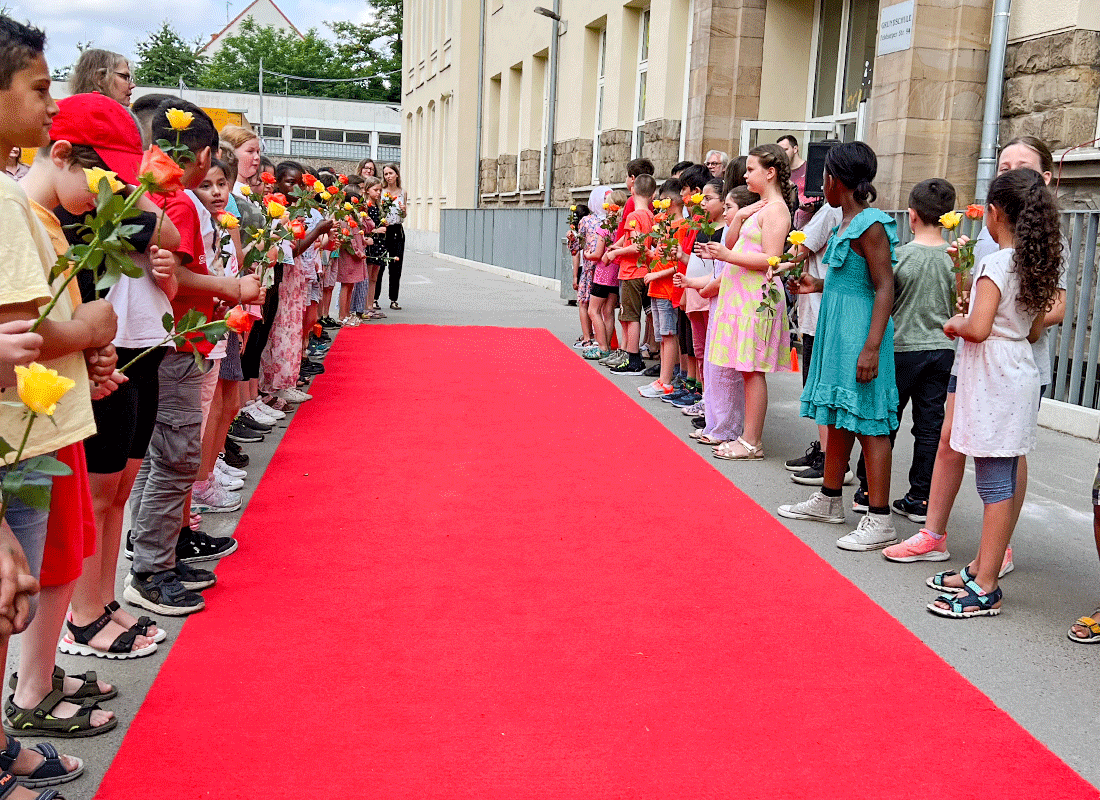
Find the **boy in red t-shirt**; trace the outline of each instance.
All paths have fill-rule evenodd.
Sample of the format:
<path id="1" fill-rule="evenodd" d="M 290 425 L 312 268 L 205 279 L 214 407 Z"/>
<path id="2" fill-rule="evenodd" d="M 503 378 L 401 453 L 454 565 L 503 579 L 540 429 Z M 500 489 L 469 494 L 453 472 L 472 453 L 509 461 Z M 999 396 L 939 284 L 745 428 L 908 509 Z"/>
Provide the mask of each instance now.
<path id="1" fill-rule="evenodd" d="M 211 345 L 201 338 L 164 356 L 159 368 L 159 404 L 153 437 L 139 471 L 130 498 L 134 560 L 123 594 L 127 602 L 162 614 L 180 616 L 203 609 L 203 596 L 183 585 L 202 589 L 216 582 L 213 573 L 192 568 L 176 560 L 176 546 L 188 508 L 188 498 L 201 461 L 201 389 L 203 375 L 191 347 L 205 356 Z M 181 191 L 156 198 L 180 233 L 181 243 L 174 253 L 179 262 L 175 271 L 179 288 L 172 304 L 177 319 L 194 307 L 211 320 L 218 300 L 236 304 L 263 302 L 259 280 L 255 275 L 238 278 L 209 275 L 197 211 L 188 196 Z M 151 111 L 151 138 L 184 144 L 193 154 L 179 182 L 192 189 L 200 185 L 209 170 L 212 152 L 218 145 L 218 134 L 209 116 L 195 105 L 173 97 Z M 192 120 L 183 131 L 172 130 L 166 113 L 172 108 L 192 114 Z"/>
<path id="2" fill-rule="evenodd" d="M 620 299 L 620 321 L 623 325 L 625 340 L 624 349 L 627 354 L 627 362 L 611 367 L 612 373 L 624 375 L 637 375 L 644 373 L 645 367 L 639 352 L 640 324 L 645 286 L 644 278 L 648 271 L 646 267 L 637 263 L 642 246 L 633 242 L 635 235 L 649 233 L 653 226 L 653 214 L 649 207 L 656 190 L 656 183 L 652 175 L 643 174 L 636 177 L 633 182 L 632 195 L 635 209 L 624 215 L 623 233 L 610 250 L 608 258 L 619 263 Z"/>

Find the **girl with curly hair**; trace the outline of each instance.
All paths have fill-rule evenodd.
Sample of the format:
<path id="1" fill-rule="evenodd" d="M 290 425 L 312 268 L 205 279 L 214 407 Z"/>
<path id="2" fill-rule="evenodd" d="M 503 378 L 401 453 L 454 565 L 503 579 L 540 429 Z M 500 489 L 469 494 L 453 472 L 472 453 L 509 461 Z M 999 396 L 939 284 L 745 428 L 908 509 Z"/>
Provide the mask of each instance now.
<path id="1" fill-rule="evenodd" d="M 1037 341 L 1043 329 L 1045 315 L 1055 302 L 1062 259 L 1062 246 L 1056 202 L 1039 173 L 1025 167 L 1000 174 L 989 187 L 986 226 L 1001 249 L 982 259 L 975 270 L 968 312 L 951 317 L 943 328 L 948 337 L 961 339 L 951 444 L 953 451 L 974 457 L 977 488 L 984 505 L 983 527 L 977 557 L 959 574 L 947 571 L 931 578 L 928 585 L 949 590 L 927 607 L 935 614 L 956 618 L 999 615 L 1003 596 L 997 582 L 1014 525 L 1013 501 L 1019 458 L 1035 447 L 1040 376 L 1029 342 Z"/>

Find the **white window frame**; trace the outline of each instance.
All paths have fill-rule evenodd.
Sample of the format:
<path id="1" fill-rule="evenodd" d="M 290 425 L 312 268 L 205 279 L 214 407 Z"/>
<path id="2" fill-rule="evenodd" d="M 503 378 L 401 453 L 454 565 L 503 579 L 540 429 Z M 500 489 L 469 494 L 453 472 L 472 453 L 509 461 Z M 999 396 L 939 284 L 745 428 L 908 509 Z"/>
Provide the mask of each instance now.
<path id="1" fill-rule="evenodd" d="M 638 63 L 635 87 L 634 119 L 632 127 L 632 137 L 631 148 L 632 158 L 642 158 L 642 147 L 644 143 L 641 128 L 645 123 L 646 110 L 644 97 L 648 92 L 648 70 L 649 38 L 651 23 L 651 8 L 645 8 L 642 12 L 639 21 Z M 643 83 L 646 87 L 643 95 Z"/>
<path id="2" fill-rule="evenodd" d="M 600 141 L 602 130 L 602 119 L 605 95 L 606 48 L 607 40 L 607 30 L 606 26 L 600 30 L 598 43 L 596 91 L 594 122 L 592 172 L 592 185 L 597 185 L 599 181 L 600 147 Z"/>
<path id="3" fill-rule="evenodd" d="M 815 68 L 811 68 L 808 78 L 806 117 L 807 121 L 817 123 L 833 123 L 838 135 L 844 125 L 855 124 L 855 137 L 858 141 L 864 138 L 865 124 L 866 98 L 859 104 L 857 111 L 842 113 L 844 97 L 844 83 L 849 59 L 851 55 L 851 10 L 852 0 L 842 0 L 842 8 L 840 28 L 841 33 L 840 42 L 846 48 L 843 59 L 838 57 L 834 79 L 833 114 L 813 116 L 814 111 L 817 77 Z M 821 29 L 820 25 L 824 0 L 817 0 L 814 15 L 811 52 L 813 65 L 816 65 L 820 45 Z M 879 0 L 880 11 L 883 0 Z"/>

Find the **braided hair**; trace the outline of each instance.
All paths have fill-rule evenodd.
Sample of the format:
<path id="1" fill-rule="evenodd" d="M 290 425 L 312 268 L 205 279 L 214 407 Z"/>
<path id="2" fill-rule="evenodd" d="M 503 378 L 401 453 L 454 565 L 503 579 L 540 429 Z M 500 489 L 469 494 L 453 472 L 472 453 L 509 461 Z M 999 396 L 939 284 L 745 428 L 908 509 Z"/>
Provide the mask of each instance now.
<path id="1" fill-rule="evenodd" d="M 756 157 L 765 170 L 775 167 L 779 190 L 787 205 L 792 217 L 798 206 L 798 199 L 797 190 L 790 180 L 790 164 L 786 153 L 778 144 L 765 144 L 752 149 L 748 155 Z"/>
<path id="2" fill-rule="evenodd" d="M 1017 303 L 1031 313 L 1044 313 L 1052 308 L 1058 289 L 1058 281 L 1062 266 L 1062 242 L 1057 203 L 1040 174 L 1031 169 L 1023 168 L 999 174 L 989 186 L 987 203 L 1001 210 L 1012 228 L 1015 242 L 1013 261 L 1020 283 Z"/>

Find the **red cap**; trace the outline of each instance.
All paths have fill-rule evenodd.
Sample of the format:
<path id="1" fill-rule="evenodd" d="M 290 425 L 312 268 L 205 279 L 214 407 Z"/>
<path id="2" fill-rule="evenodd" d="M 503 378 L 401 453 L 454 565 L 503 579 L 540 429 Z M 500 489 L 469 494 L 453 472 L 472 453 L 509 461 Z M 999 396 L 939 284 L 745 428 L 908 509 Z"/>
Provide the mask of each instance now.
<path id="1" fill-rule="evenodd" d="M 136 185 L 143 149 L 138 127 L 128 109 L 119 103 L 101 94 L 90 93 L 76 95 L 56 101 L 60 111 L 53 119 L 50 134 L 51 141 L 65 140 L 71 143 L 92 147 L 108 166 L 113 171 L 126 183 Z"/>

